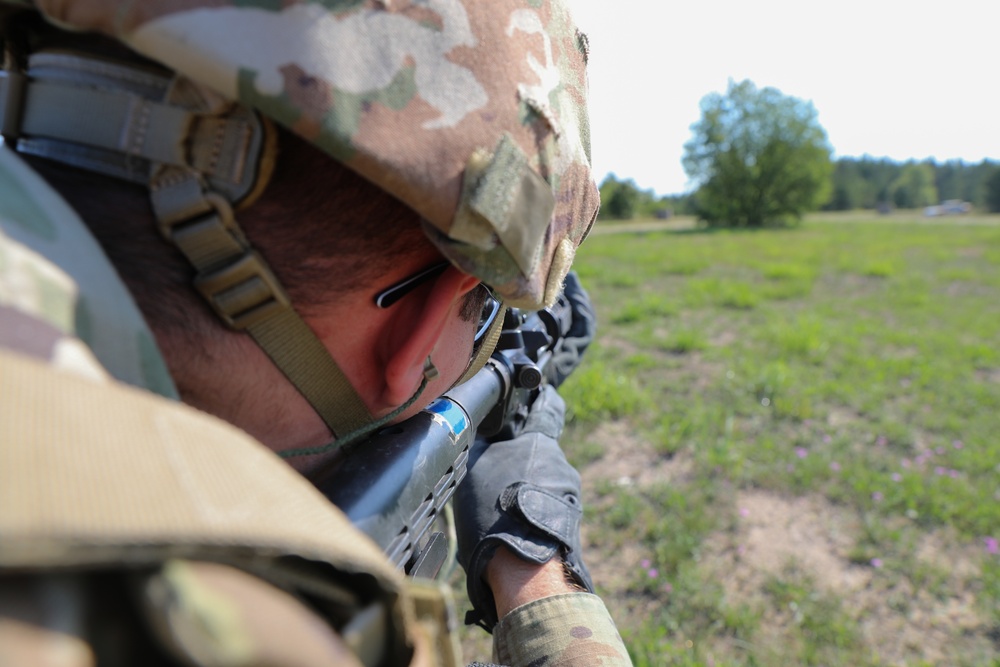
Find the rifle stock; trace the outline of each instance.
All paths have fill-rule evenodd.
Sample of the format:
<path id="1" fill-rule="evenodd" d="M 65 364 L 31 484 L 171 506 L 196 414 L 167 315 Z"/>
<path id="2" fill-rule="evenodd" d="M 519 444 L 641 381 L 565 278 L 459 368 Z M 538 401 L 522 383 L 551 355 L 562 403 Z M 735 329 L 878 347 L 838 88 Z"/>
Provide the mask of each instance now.
<path id="1" fill-rule="evenodd" d="M 315 481 L 317 488 L 380 546 L 394 565 L 413 576 L 436 577 L 447 556 L 447 538 L 431 529 L 465 475 L 470 449 L 477 438 L 510 439 L 518 434 L 541 385 L 549 374 L 549 362 L 571 326 L 572 308 L 563 296 L 553 307 L 526 314 L 514 309 L 508 309 L 497 349 L 482 370 L 465 383 L 450 390 L 412 418 L 377 431 L 370 439 L 347 447 Z"/>

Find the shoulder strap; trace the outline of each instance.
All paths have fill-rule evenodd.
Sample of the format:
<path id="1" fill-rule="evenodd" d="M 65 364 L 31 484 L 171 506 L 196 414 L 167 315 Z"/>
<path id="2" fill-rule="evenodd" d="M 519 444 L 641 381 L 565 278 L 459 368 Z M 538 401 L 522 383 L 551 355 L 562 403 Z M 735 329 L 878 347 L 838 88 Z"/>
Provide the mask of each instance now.
<path id="1" fill-rule="evenodd" d="M 230 327 L 249 334 L 313 407 L 337 438 L 357 431 L 373 421 L 364 402 L 312 330 L 299 315 L 261 255 L 253 251 L 234 217 L 233 204 L 245 205 L 259 195 L 269 179 L 277 148 L 272 126 L 256 113 L 188 80 L 142 65 L 112 61 L 87 54 L 43 51 L 30 55 L 26 72 L 12 65 L 0 72 L 0 133 L 17 151 L 146 185 L 161 232 L 197 270 L 196 286 L 217 315 Z"/>

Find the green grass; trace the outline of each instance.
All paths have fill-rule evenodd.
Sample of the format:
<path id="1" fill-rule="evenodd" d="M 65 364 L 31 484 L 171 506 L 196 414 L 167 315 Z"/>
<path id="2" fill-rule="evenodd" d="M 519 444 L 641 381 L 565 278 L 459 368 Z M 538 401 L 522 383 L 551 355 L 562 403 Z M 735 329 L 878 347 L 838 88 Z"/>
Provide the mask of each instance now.
<path id="1" fill-rule="evenodd" d="M 865 219 L 856 215 L 809 220 L 798 229 L 748 232 L 674 230 L 595 235 L 580 249 L 576 265 L 600 317 L 599 337 L 583 366 L 563 387 L 572 420 L 563 441 L 570 457 L 600 482 L 602 466 L 620 456 L 613 443 L 595 441 L 594 427 L 610 420 L 621 422 L 652 467 L 684 461 L 683 474 L 668 483 L 590 483 L 588 517 L 592 558 L 610 569 L 630 568 L 621 581 L 603 590 L 638 665 L 847 665 L 1000 665 L 1000 556 L 988 553 L 987 540 L 1000 538 L 1000 226 L 950 221 L 932 223 L 916 218 Z M 849 545 L 834 555 L 843 571 L 870 578 L 867 588 L 840 590 L 818 583 L 812 570 L 790 567 L 734 594 L 710 563 L 727 555 L 719 542 L 742 540 L 735 504 L 740 494 L 764 494 L 787 501 L 821 498 Z M 891 646 L 861 628 L 911 629 L 918 641 Z M 637 550 L 645 567 L 624 559 L 625 546 Z M 961 607 L 961 623 L 941 613 Z"/>
<path id="2" fill-rule="evenodd" d="M 594 422 L 625 417 L 636 414 L 649 404 L 647 397 L 633 375 L 598 360 L 577 371 L 574 375 L 574 381 L 561 391 L 568 404 L 568 419 L 580 422 Z"/>

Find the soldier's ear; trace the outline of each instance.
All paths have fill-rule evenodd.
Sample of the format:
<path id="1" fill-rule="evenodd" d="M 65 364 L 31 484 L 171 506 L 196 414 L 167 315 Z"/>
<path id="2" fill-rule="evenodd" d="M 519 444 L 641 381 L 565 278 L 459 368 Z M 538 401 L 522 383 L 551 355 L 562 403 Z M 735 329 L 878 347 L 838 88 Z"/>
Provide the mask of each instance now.
<path id="1" fill-rule="evenodd" d="M 384 384 L 383 399 L 388 405 L 397 406 L 409 400 L 420 385 L 428 356 L 453 354 L 452 350 L 435 349 L 449 325 L 454 325 L 454 306 L 462 301 L 467 293 L 476 288 L 479 283 L 478 279 L 449 266 L 438 278 L 403 298 L 392 307 L 393 313 L 383 328 L 383 339 L 380 343 L 384 352 Z M 439 364 L 450 360 L 440 359 Z"/>

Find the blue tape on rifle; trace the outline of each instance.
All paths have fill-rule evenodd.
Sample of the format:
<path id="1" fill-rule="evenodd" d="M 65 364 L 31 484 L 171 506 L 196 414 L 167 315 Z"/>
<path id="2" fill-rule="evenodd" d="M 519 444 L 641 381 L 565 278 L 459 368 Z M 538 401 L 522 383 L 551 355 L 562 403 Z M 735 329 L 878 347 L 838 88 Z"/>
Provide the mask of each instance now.
<path id="1" fill-rule="evenodd" d="M 460 436 L 469 426 L 469 421 L 465 412 L 458 404 L 449 399 L 443 398 L 439 398 L 427 407 L 426 410 L 442 417 L 447 421 L 456 436 Z"/>

